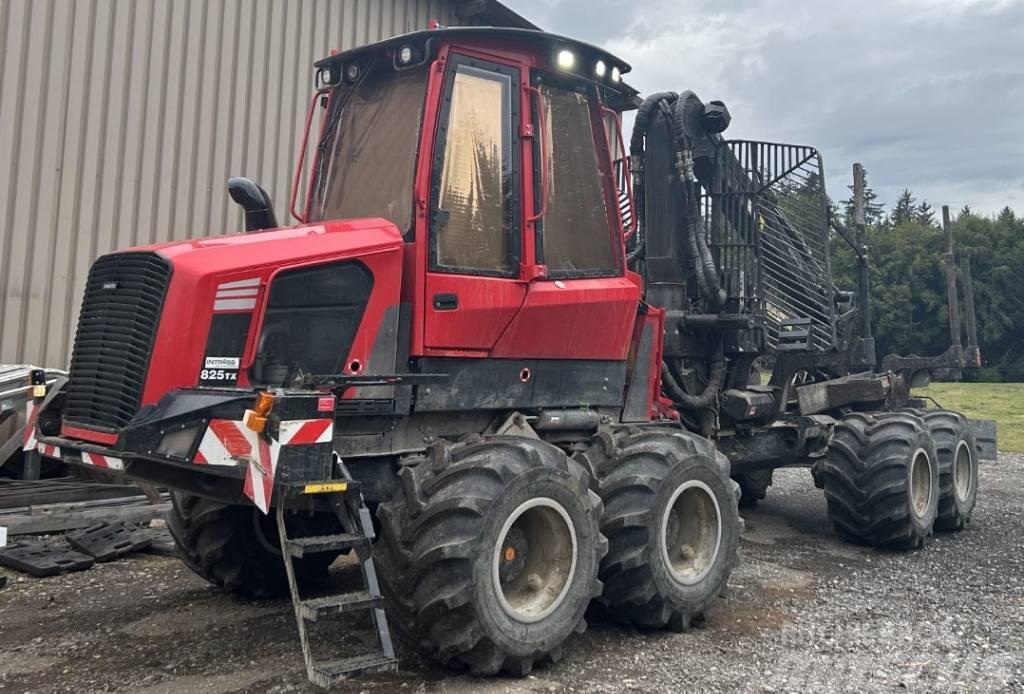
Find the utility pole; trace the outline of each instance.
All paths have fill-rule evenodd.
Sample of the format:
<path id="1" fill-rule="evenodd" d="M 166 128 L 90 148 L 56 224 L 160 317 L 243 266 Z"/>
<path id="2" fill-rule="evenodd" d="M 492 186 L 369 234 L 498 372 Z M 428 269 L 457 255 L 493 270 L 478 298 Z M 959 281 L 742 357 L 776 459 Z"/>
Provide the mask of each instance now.
<path id="1" fill-rule="evenodd" d="M 969 255 L 965 255 L 962 261 L 963 265 L 962 270 L 967 328 L 967 346 L 965 356 L 968 366 L 981 367 L 981 356 L 978 341 L 975 310 L 971 274 L 970 259 Z"/>
<path id="2" fill-rule="evenodd" d="M 957 287 L 956 270 L 950 214 L 948 205 L 942 205 L 942 221 L 945 238 L 946 250 L 945 254 L 946 276 L 946 282 L 951 338 L 951 345 L 955 347 L 961 347 L 961 327 Z"/>
<path id="3" fill-rule="evenodd" d="M 864 167 L 859 163 L 853 163 L 854 193 L 854 221 L 857 249 L 857 299 L 860 334 L 862 338 L 868 339 L 872 338 L 869 304 L 869 282 L 868 249 L 866 229 L 864 192 L 865 186 Z"/>

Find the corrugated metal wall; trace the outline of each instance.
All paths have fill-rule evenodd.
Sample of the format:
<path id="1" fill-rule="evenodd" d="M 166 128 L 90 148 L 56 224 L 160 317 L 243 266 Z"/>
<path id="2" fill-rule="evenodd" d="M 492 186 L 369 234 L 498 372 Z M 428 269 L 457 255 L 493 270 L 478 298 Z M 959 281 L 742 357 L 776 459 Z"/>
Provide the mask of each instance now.
<path id="1" fill-rule="evenodd" d="M 425 27 L 431 17 L 449 25 L 459 23 L 448 0 L 0 0 L 0 362 L 30 362 L 60 368 L 69 359 L 84 282 L 92 259 L 115 248 L 240 230 L 242 215 L 226 195 L 225 180 L 231 175 L 247 175 L 264 185 L 274 198 L 283 223 L 298 139 L 312 87 L 312 62 L 330 52 Z"/>

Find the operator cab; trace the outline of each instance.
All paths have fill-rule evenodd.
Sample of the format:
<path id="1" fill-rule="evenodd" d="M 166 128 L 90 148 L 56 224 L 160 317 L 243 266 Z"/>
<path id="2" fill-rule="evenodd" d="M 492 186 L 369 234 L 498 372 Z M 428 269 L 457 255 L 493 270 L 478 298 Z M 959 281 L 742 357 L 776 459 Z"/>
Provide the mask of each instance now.
<path id="1" fill-rule="evenodd" d="M 616 185 L 616 159 L 621 178 L 623 159 L 617 112 L 632 107 L 636 92 L 621 81 L 630 66 L 595 46 L 536 31 L 499 28 L 452 28 L 416 32 L 335 55 L 316 63 L 318 90 L 309 114 L 320 113 L 319 133 L 310 157 L 306 188 L 304 206 L 292 212 L 302 222 L 382 217 L 396 225 L 407 245 L 402 298 L 413 304 L 412 355 L 550 357 L 587 352 L 584 333 L 567 329 L 552 346 L 524 351 L 521 343 L 543 318 L 530 304 L 539 300 L 551 306 L 552 297 L 530 297 L 539 282 L 567 290 L 556 300 L 559 323 L 600 318 L 601 302 L 581 303 L 579 292 L 598 289 L 575 281 L 626 277 L 620 186 Z M 621 347 L 630 341 L 618 332 L 631 330 L 638 292 L 607 286 L 617 327 L 609 337 L 590 347 L 595 357 L 621 359 Z"/>

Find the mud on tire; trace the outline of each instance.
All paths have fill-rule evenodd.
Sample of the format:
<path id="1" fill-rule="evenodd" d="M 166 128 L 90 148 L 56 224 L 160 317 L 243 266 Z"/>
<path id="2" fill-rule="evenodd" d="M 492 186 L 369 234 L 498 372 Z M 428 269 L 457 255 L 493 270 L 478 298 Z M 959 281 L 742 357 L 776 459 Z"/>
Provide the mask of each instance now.
<path id="1" fill-rule="evenodd" d="M 938 508 L 939 490 L 939 467 L 935 446 L 924 420 L 910 413 L 898 412 L 873 415 L 858 413 L 845 415 L 835 426 L 828 445 L 828 456 L 817 464 L 816 476 L 823 485 L 830 519 L 841 536 L 859 544 L 903 549 L 921 547 L 932 531 Z"/>
<path id="2" fill-rule="evenodd" d="M 185 564 L 198 575 L 218 587 L 255 599 L 278 597 L 289 594 L 274 516 L 263 514 L 253 506 L 228 505 L 198 496 L 176 492 L 172 496 L 172 508 L 167 518 L 168 526 Z M 326 578 L 328 568 L 338 554 L 324 553 L 294 560 L 296 577 L 301 585 L 315 584 Z M 289 524 L 289 533 L 298 536 L 324 533 L 334 526 L 335 519 L 331 517 L 310 517 L 296 515 Z"/>
<path id="3" fill-rule="evenodd" d="M 513 436 L 494 436 L 460 444 L 435 446 L 428 454 L 412 460 L 400 470 L 401 492 L 377 508 L 381 531 L 373 552 L 392 626 L 446 664 L 486 675 L 503 671 L 520 676 L 530 673 L 535 662 L 560 659 L 562 642 L 572 633 L 585 630 L 584 610 L 602 588 L 597 578 L 598 564 L 608 548 L 599 528 L 601 501 L 590 489 L 587 472 L 552 444 Z"/>
<path id="4" fill-rule="evenodd" d="M 693 621 L 705 621 L 715 600 L 722 594 L 737 560 L 741 524 L 737 509 L 740 489 L 729 477 L 729 463 L 708 441 L 680 430 L 638 430 L 599 434 L 584 455 L 597 473 L 600 493 L 605 507 L 601 528 L 609 540 L 609 553 L 601 565 L 600 579 L 606 584 L 599 602 L 603 613 L 615 620 L 646 627 L 667 627 L 679 631 L 687 629 Z M 709 532 L 692 532 L 697 525 Z"/>

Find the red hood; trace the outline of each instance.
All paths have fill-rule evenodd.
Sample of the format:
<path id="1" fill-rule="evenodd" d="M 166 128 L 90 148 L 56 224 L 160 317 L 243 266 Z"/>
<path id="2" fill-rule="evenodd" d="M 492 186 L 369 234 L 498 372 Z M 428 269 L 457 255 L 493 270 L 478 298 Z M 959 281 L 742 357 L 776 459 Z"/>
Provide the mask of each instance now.
<path id="1" fill-rule="evenodd" d="M 159 252 L 171 262 L 173 269 L 150 364 L 161 364 L 160 368 L 150 368 L 142 400 L 143 404 L 153 403 L 172 388 L 194 385 L 203 357 L 202 348 L 205 344 L 219 285 L 246 280 L 254 282 L 258 278 L 259 293 L 253 315 L 259 314 L 265 290 L 273 274 L 287 267 L 348 258 L 358 258 L 373 268 L 379 261 L 399 268 L 403 240 L 397 228 L 385 219 L 373 218 L 347 221 L 334 221 L 262 231 L 159 244 L 133 249 Z"/>
<path id="2" fill-rule="evenodd" d="M 331 221 L 257 232 L 250 232 L 157 244 L 130 249 L 135 250 L 156 251 L 171 261 L 176 276 L 184 274 L 197 280 L 205 276 L 216 275 L 237 270 L 249 272 L 265 267 L 277 267 L 294 260 L 331 259 L 357 252 L 361 254 L 392 249 L 402 244 L 401 235 L 396 226 L 382 217 L 343 221 Z"/>

